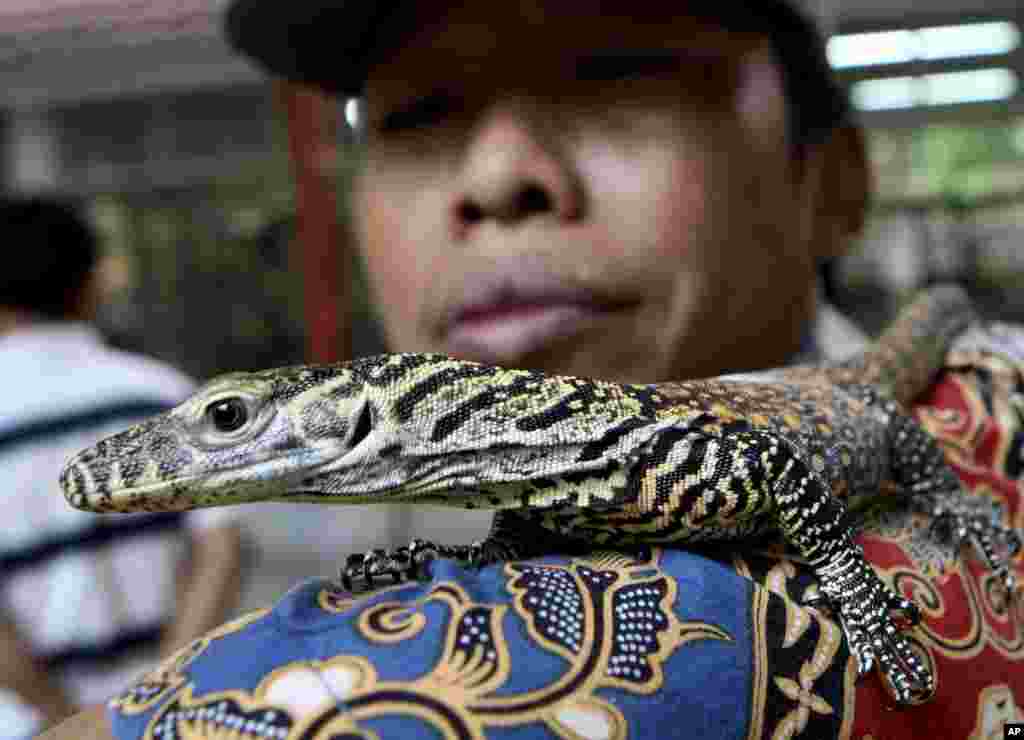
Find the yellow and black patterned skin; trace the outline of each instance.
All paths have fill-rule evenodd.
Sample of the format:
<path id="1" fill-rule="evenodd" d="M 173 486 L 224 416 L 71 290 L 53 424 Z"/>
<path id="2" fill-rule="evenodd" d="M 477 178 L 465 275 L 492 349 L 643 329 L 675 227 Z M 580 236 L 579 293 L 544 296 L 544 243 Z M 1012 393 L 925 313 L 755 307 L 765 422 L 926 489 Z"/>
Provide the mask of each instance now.
<path id="1" fill-rule="evenodd" d="M 174 410 L 98 443 L 69 462 L 60 480 L 70 505 L 93 511 L 166 511 L 262 500 L 344 503 L 407 502 L 499 510 L 490 537 L 476 548 L 437 548 L 478 563 L 544 554 L 570 547 L 736 540 L 777 531 L 805 557 L 820 579 L 825 601 L 841 621 L 862 673 L 877 665 L 894 697 L 903 704 L 923 701 L 933 692 L 933 679 L 894 624 L 892 611 L 916 618 L 913 604 L 890 591 L 865 562 L 846 518 L 847 503 L 884 495 L 912 495 L 933 516 L 952 518 L 956 531 L 971 535 L 998 568 L 993 541 L 1005 535 L 991 521 L 962 511 L 960 484 L 934 443 L 901 408 L 929 384 L 953 338 L 975 319 L 968 301 L 958 288 L 939 285 L 914 302 L 867 353 L 843 365 L 792 368 L 758 375 L 661 384 L 621 384 L 494 367 L 428 354 L 381 355 L 338 365 L 294 367 L 219 376 Z M 382 554 L 356 570 L 389 572 L 395 561 Z"/>

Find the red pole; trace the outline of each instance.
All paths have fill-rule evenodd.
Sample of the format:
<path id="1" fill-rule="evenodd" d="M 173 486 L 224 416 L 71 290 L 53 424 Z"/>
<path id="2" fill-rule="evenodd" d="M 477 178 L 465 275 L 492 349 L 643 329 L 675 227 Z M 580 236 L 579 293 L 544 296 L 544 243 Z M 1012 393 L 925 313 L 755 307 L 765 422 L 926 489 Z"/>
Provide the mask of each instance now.
<path id="1" fill-rule="evenodd" d="M 289 146 L 295 182 L 297 234 L 294 246 L 304 278 L 304 307 L 308 341 L 307 352 L 309 361 L 317 363 L 337 362 L 351 357 L 349 253 L 340 233 L 330 164 L 336 155 L 338 108 L 331 98 L 304 86 L 281 82 L 280 97 L 287 116 Z"/>

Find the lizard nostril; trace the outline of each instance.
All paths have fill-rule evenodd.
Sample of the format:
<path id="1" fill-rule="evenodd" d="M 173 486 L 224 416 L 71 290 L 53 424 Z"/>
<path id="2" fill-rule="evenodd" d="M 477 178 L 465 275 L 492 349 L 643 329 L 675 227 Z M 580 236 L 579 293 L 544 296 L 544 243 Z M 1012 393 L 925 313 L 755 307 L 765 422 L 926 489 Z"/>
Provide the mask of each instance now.
<path id="1" fill-rule="evenodd" d="M 70 494 L 74 492 L 78 489 L 75 473 L 77 468 L 77 463 L 71 462 L 65 466 L 60 475 L 59 482 L 61 488 L 66 494 Z"/>

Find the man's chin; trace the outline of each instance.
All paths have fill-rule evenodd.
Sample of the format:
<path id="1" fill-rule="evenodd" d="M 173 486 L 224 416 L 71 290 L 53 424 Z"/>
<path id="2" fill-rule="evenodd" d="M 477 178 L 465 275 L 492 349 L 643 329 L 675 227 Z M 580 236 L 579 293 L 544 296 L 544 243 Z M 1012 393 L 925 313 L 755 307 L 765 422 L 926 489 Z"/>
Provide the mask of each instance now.
<path id="1" fill-rule="evenodd" d="M 656 348 L 647 346 L 640 338 L 635 329 L 622 329 L 622 317 L 617 321 L 591 326 L 574 333 L 553 337 L 548 341 L 527 351 L 465 345 L 445 344 L 440 351 L 460 359 L 513 368 L 536 370 L 554 374 L 578 376 L 618 382 L 656 382 L 663 379 L 663 360 Z M 613 328 L 612 323 L 619 324 L 620 328 Z"/>

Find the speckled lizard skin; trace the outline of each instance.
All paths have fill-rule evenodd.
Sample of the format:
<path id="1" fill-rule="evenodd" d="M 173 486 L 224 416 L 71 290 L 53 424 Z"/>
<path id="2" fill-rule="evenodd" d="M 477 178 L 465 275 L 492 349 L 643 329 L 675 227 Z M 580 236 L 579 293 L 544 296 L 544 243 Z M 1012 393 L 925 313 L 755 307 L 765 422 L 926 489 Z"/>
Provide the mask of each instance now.
<path id="1" fill-rule="evenodd" d="M 887 688 L 900 703 L 919 703 L 932 695 L 935 681 L 900 629 L 919 618 L 914 604 L 891 591 L 866 563 L 846 517 L 848 504 L 883 495 L 907 495 L 958 539 L 972 541 L 1012 590 L 1013 584 L 1000 544 L 1016 552 L 1016 535 L 967 506 L 958 479 L 931 438 L 901 408 L 929 385 L 952 339 L 975 319 L 969 303 L 958 287 L 938 285 L 914 302 L 866 353 L 845 364 L 793 368 L 754 375 L 661 384 L 622 384 L 487 366 L 436 355 L 397 353 L 326 366 L 303 366 L 220 376 L 173 410 L 98 443 L 69 462 L 60 480 L 69 503 L 91 511 L 167 511 L 269 499 L 339 504 L 405 502 L 498 510 L 490 536 L 474 546 L 451 547 L 414 541 L 413 547 L 349 558 L 342 580 L 416 574 L 424 559 L 440 554 L 478 565 L 589 546 L 734 541 L 777 532 L 805 558 L 820 580 L 821 600 L 841 622 L 862 674 L 878 667 Z"/>

